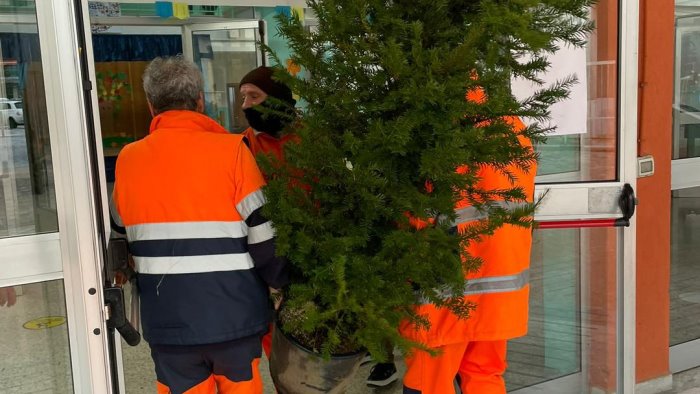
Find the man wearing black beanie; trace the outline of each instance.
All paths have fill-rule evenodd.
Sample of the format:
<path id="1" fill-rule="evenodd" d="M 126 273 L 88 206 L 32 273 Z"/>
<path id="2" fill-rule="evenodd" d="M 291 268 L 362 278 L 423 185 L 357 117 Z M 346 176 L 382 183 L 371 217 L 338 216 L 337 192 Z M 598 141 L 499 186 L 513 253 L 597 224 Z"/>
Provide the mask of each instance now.
<path id="1" fill-rule="evenodd" d="M 240 90 L 243 100 L 242 108 L 250 127 L 242 133 L 248 140 L 250 149 L 254 155 L 261 153 L 270 153 L 282 159 L 282 146 L 289 140 L 294 138 L 292 134 L 280 135 L 284 128 L 293 122 L 295 118 L 294 106 L 296 102 L 289 87 L 273 78 L 274 68 L 262 66 L 251 71 L 240 80 Z"/>

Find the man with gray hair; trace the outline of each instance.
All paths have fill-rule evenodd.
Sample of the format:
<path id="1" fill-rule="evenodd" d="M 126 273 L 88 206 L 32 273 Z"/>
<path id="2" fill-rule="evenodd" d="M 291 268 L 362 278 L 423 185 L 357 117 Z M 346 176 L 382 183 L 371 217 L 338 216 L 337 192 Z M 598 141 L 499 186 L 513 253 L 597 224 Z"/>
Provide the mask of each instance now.
<path id="1" fill-rule="evenodd" d="M 149 343 L 156 370 L 158 393 L 263 393 L 258 365 L 261 354 L 261 335 L 265 333 L 271 320 L 272 308 L 267 289 L 279 289 L 288 283 L 284 260 L 276 256 L 274 231 L 271 224 L 261 214 L 265 199 L 261 190 L 263 178 L 242 136 L 229 133 L 216 122 L 203 114 L 203 85 L 201 73 L 194 63 L 179 57 L 157 58 L 146 68 L 143 78 L 145 92 L 153 118 L 148 136 L 125 147 L 119 155 L 116 166 L 112 208 L 113 230 L 126 235 L 136 268 L 144 337 Z"/>

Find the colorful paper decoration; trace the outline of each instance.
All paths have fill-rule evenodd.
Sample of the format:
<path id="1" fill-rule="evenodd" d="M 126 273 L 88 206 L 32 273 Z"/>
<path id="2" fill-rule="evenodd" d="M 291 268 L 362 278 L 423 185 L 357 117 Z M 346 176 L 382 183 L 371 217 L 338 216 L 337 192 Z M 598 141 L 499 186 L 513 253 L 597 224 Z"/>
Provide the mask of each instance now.
<path id="1" fill-rule="evenodd" d="M 173 14 L 175 18 L 183 20 L 188 19 L 190 15 L 189 10 L 188 4 L 186 3 L 175 2 L 174 4 L 173 2 Z"/>
<path id="2" fill-rule="evenodd" d="M 293 14 L 297 14 L 299 17 L 299 19 L 303 24 L 304 20 L 304 7 L 298 6 L 293 6 L 291 11 L 292 11 Z"/>
<path id="3" fill-rule="evenodd" d="M 276 6 L 275 8 L 275 12 L 278 14 L 282 14 L 288 17 L 291 17 L 291 7 L 289 6 Z"/>
<path id="4" fill-rule="evenodd" d="M 172 2 L 166 1 L 156 1 L 155 4 L 156 15 L 162 18 L 169 18 L 173 16 L 173 6 Z"/>

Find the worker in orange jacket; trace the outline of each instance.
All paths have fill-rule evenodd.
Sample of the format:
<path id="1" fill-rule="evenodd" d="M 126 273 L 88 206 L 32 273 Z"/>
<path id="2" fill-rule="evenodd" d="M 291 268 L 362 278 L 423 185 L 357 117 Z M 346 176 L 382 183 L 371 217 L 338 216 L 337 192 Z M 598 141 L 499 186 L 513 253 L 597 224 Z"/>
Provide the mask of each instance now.
<path id="1" fill-rule="evenodd" d="M 405 321 L 400 328 L 402 335 L 439 351 L 439 355 L 434 357 L 423 351 L 415 351 L 406 358 L 407 371 L 404 377 L 404 394 L 441 394 L 454 392 L 454 383 L 456 376 L 463 394 L 505 394 L 506 390 L 503 375 L 506 369 L 506 340 L 526 335 L 527 331 L 529 284 L 529 267 L 532 236 L 532 229 L 511 225 L 504 225 L 489 236 L 485 236 L 468 246 L 467 253 L 482 259 L 483 264 L 478 271 L 467 275 L 467 282 L 463 297 L 477 306 L 468 319 L 461 319 L 446 309 L 430 304 L 417 305 L 417 313 L 427 317 L 430 323 L 429 329 L 418 328 Z M 477 169 L 480 181 L 477 187 L 484 190 L 500 190 L 521 187 L 526 197 L 526 201 L 502 202 L 505 208 L 514 205 L 532 203 L 534 196 L 534 183 L 536 168 L 534 164 L 526 171 L 512 164 L 508 169 L 515 177 L 515 182 L 493 167 L 485 166 Z M 462 200 L 457 206 L 457 231 L 463 231 L 479 220 L 487 220 L 479 210 Z M 506 119 L 515 132 L 521 131 L 525 126 L 515 117 Z M 483 101 L 483 93 L 468 94 L 469 100 Z M 532 149 L 530 140 L 520 134 L 519 140 L 522 145 Z"/>
<path id="2" fill-rule="evenodd" d="M 228 394 L 239 393 L 262 394 L 263 390 L 258 366 L 261 353 L 261 337 L 268 329 L 273 314 L 267 289 L 280 289 L 288 283 L 285 260 L 276 256 L 273 226 L 261 214 L 266 200 L 262 192 L 264 179 L 243 137 L 229 132 L 203 113 L 203 79 L 196 65 L 181 57 L 155 59 L 146 69 L 143 77 L 146 96 L 153 118 L 148 136 L 125 147 L 118 156 L 111 210 L 113 231 L 127 238 L 136 268 L 144 339 L 149 343 L 155 366 L 158 393 L 209 394 L 213 393 Z"/>
<path id="3" fill-rule="evenodd" d="M 294 107 L 296 103 L 291 90 L 287 85 L 273 79 L 274 70 L 270 67 L 262 66 L 248 72 L 241 80 L 239 86 L 243 101 L 242 106 L 243 111 L 250 126 L 241 134 L 245 137 L 254 156 L 261 154 L 271 154 L 279 160 L 283 160 L 283 146 L 297 137 L 293 134 L 281 134 L 283 130 L 295 120 L 295 112 Z M 265 354 L 269 358 L 272 345 L 271 330 L 262 337 L 262 344 Z M 266 114 L 259 109 L 266 108 L 274 111 Z M 275 103 L 267 98 L 273 97 Z"/>
<path id="4" fill-rule="evenodd" d="M 242 108 L 250 127 L 242 133 L 248 141 L 250 149 L 255 156 L 261 153 L 274 155 L 279 159 L 283 159 L 283 145 L 297 137 L 293 134 L 286 134 L 282 135 L 282 131 L 295 120 L 295 107 L 296 101 L 293 97 L 291 89 L 283 83 L 273 79 L 274 70 L 270 67 L 262 66 L 247 73 L 240 81 L 239 88 L 243 99 Z M 266 109 L 273 112 L 264 113 Z M 267 100 L 271 97 L 275 100 Z"/>

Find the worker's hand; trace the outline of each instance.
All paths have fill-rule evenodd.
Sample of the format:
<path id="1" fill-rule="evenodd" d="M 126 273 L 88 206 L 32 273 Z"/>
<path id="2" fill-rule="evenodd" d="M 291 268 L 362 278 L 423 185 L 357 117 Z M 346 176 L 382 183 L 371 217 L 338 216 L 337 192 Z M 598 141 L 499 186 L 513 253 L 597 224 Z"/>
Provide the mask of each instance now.
<path id="1" fill-rule="evenodd" d="M 118 287 L 123 287 L 123 285 L 130 281 L 135 274 L 133 271 L 135 268 L 135 263 L 131 254 L 128 254 L 128 266 L 126 269 L 117 271 L 115 272 L 114 285 Z"/>
<path id="2" fill-rule="evenodd" d="M 123 287 L 124 284 L 128 282 L 128 279 L 125 274 L 121 271 L 117 271 L 116 273 L 115 271 L 114 285 L 117 287 Z"/>
<path id="3" fill-rule="evenodd" d="M 5 306 L 10 307 L 15 305 L 17 299 L 16 294 L 14 287 L 5 287 L 0 289 L 0 306 Z"/>
<path id="4" fill-rule="evenodd" d="M 281 290 L 279 289 L 275 289 L 271 287 L 269 287 L 269 293 L 271 298 L 273 302 L 274 308 L 276 310 L 278 310 L 281 304 L 283 298 L 283 294 Z"/>

